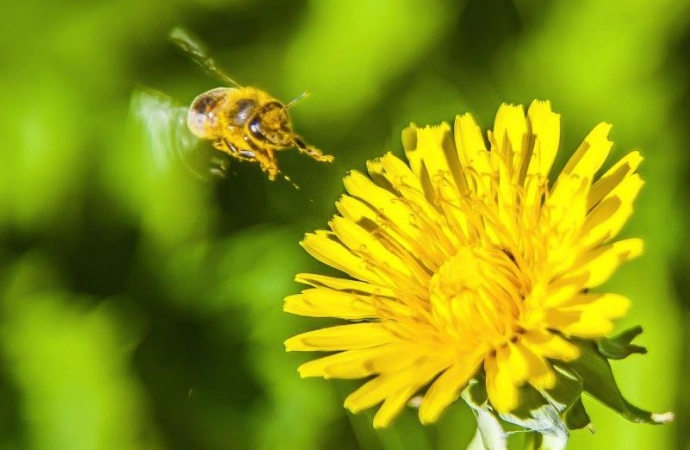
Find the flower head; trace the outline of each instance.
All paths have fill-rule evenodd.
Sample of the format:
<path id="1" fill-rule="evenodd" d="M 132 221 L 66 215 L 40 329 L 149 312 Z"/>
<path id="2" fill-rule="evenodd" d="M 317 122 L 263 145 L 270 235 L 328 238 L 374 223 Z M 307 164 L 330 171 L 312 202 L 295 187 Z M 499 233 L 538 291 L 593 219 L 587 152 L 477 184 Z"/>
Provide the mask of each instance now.
<path id="1" fill-rule="evenodd" d="M 632 204 L 643 183 L 636 170 L 643 157 L 632 151 L 597 178 L 613 144 L 606 138 L 611 126 L 602 122 L 591 131 L 552 184 L 548 177 L 559 146 L 560 116 L 552 111 L 548 102 L 534 101 L 525 114 L 522 106 L 501 105 L 487 143 L 471 114 L 457 116 L 453 133 L 448 124 L 421 128 L 411 125 L 401 134 L 408 164 L 389 153 L 367 164 L 369 176 L 353 171 L 344 180 L 347 193 L 336 203 L 339 213 L 329 223 L 330 231 L 321 230 L 307 235 L 301 245 L 315 258 L 347 274 L 348 278 L 299 273 L 297 280 L 312 287 L 285 299 L 285 310 L 298 315 L 347 319 L 350 323 L 300 334 L 285 341 L 290 351 L 323 351 L 336 353 L 305 363 L 298 369 L 302 377 L 347 378 L 371 378 L 346 399 L 345 406 L 355 413 L 382 403 L 374 419 L 374 426 L 385 427 L 421 389 L 426 388 L 419 409 L 420 421 L 433 423 L 473 380 L 484 383 L 491 409 L 505 414 L 521 406 L 521 393 L 526 385 L 545 393 L 557 385 L 559 374 L 554 366 L 579 359 L 581 352 L 577 342 L 605 337 L 613 330 L 613 320 L 625 314 L 630 302 L 624 295 L 589 292 L 606 281 L 620 264 L 640 255 L 643 245 L 640 239 L 613 240 L 632 213 Z"/>

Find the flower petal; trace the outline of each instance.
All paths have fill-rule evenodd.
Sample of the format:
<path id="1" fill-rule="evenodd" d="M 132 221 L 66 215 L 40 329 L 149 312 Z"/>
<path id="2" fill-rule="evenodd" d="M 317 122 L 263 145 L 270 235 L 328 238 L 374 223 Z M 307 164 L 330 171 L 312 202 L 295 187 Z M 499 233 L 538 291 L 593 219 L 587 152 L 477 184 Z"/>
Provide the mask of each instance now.
<path id="1" fill-rule="evenodd" d="M 407 396 L 406 400 L 413 395 L 416 391 L 429 382 L 440 372 L 446 369 L 451 363 L 449 359 L 441 357 L 442 358 L 426 358 L 404 370 L 383 374 L 369 381 L 348 396 L 345 401 L 345 407 L 354 413 L 364 410 L 402 392 Z M 385 421 L 387 417 L 385 416 L 379 419 Z"/>
<path id="2" fill-rule="evenodd" d="M 391 298 L 395 298 L 395 293 L 388 288 L 369 283 L 347 279 L 322 275 L 305 273 L 296 274 L 295 281 L 317 287 L 323 287 L 333 289 L 340 291 L 344 291 L 369 294 Z"/>
<path id="3" fill-rule="evenodd" d="M 298 370 L 302 378 L 320 376 L 326 378 L 360 378 L 384 372 L 393 372 L 408 368 L 424 357 L 426 349 L 421 346 L 411 346 L 401 342 L 387 344 L 371 348 L 351 350 L 341 352 L 327 356 L 302 364 Z"/>
<path id="4" fill-rule="evenodd" d="M 557 154 L 560 137 L 560 115 L 555 113 L 551 109 L 550 101 L 533 101 L 528 110 L 528 115 L 534 139 L 533 150 L 527 171 L 527 175 L 538 175 L 547 177 Z"/>
<path id="5" fill-rule="evenodd" d="M 488 182 L 491 178 L 492 170 L 487 149 L 480 128 L 470 113 L 456 116 L 454 127 L 455 143 L 457 151 L 458 159 L 465 172 L 466 181 L 469 189 L 482 196 L 488 188 Z M 487 184 L 482 182 L 482 178 L 488 178 Z"/>
<path id="6" fill-rule="evenodd" d="M 547 358 L 569 361 L 579 358 L 579 351 L 576 345 L 557 335 L 552 333 L 540 330 L 530 330 L 522 336 L 521 342 L 526 346 L 534 350 L 534 352 Z"/>
<path id="7" fill-rule="evenodd" d="M 377 309 L 374 304 L 376 300 L 370 297 L 357 294 L 322 288 L 311 289 L 305 290 L 300 294 L 289 296 L 285 299 L 283 311 L 302 316 L 321 317 L 331 317 L 354 320 L 369 318 L 375 318 L 377 315 Z"/>
<path id="8" fill-rule="evenodd" d="M 589 213 L 582 228 L 582 237 L 581 246 L 591 247 L 608 241 L 617 235 L 623 227 L 633 212 L 632 204 L 644 184 L 638 174 L 632 174 L 616 185 Z"/>
<path id="9" fill-rule="evenodd" d="M 490 402 L 497 411 L 502 412 L 507 412 L 513 410 L 518 404 L 518 390 L 510 375 L 510 371 L 498 366 L 497 360 L 496 356 L 489 356 L 485 357 L 484 366 L 486 374 L 487 391 Z"/>
<path id="10" fill-rule="evenodd" d="M 619 161 L 612 167 L 598 180 L 594 183 L 590 191 L 588 202 L 590 210 L 611 193 L 619 184 L 636 171 L 643 159 L 641 155 L 637 150 L 628 154 Z"/>
<path id="11" fill-rule="evenodd" d="M 590 288 L 598 286 L 608 280 L 618 267 L 621 264 L 637 257 L 643 253 L 643 240 L 636 238 L 630 239 L 622 240 L 599 247 L 580 256 L 573 266 L 568 276 L 570 278 L 576 278 L 583 277 L 581 284 L 582 288 Z"/>
<path id="12" fill-rule="evenodd" d="M 287 351 L 331 351 L 369 348 L 393 342 L 396 338 L 385 327 L 378 323 L 358 323 L 326 328 L 308 332 L 297 335 L 285 341 L 285 346 Z"/>
<path id="13" fill-rule="evenodd" d="M 602 122 L 597 125 L 589 134 L 565 166 L 562 173 L 575 176 L 582 178 L 593 179 L 596 172 L 600 169 L 607 157 L 612 147 L 612 143 L 607 137 L 612 125 Z"/>
<path id="14" fill-rule="evenodd" d="M 377 285 L 385 285 L 384 279 L 370 269 L 365 261 L 361 258 L 355 255 L 347 248 L 335 239 L 335 235 L 331 233 L 323 231 L 318 231 L 315 233 L 308 233 L 300 244 L 316 259 L 328 265 L 344 272 L 357 279 L 370 282 Z"/>
<path id="15" fill-rule="evenodd" d="M 529 144 L 528 125 L 522 105 L 516 105 L 502 104 L 499 108 L 496 116 L 493 131 L 490 135 L 490 141 L 494 140 L 490 155 L 495 156 L 499 156 L 499 159 L 505 163 L 508 169 L 506 175 L 508 180 L 515 179 L 525 158 L 531 157 L 531 153 Z"/>
<path id="16" fill-rule="evenodd" d="M 482 354 L 478 353 L 471 355 L 463 356 L 462 360 L 454 364 L 440 375 L 429 388 L 422 401 L 419 411 L 420 421 L 425 424 L 436 422 L 442 412 L 459 397 L 462 390 L 480 366 L 481 362 Z"/>

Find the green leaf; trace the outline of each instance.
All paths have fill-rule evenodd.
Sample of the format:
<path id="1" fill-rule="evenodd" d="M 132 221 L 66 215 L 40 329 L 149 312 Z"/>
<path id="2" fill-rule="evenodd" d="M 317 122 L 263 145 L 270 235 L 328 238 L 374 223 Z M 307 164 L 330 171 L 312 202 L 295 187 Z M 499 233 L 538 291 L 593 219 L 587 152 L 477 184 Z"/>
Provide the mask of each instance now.
<path id="1" fill-rule="evenodd" d="M 589 394 L 630 421 L 640 423 L 658 424 L 667 422 L 673 419 L 672 414 L 655 414 L 641 409 L 631 404 L 624 398 L 619 390 L 608 361 L 598 350 L 597 344 L 592 341 L 578 340 L 571 341 L 579 346 L 581 355 L 576 361 L 562 364 L 568 368 L 582 380 L 585 392 Z M 625 335 L 625 338 L 629 337 L 630 333 Z"/>
<path id="2" fill-rule="evenodd" d="M 648 350 L 644 347 L 635 345 L 631 345 L 632 340 L 643 332 L 642 327 L 636 326 L 625 331 L 611 338 L 597 340 L 597 346 L 600 353 L 607 358 L 616 360 L 623 359 L 634 353 L 646 354 Z"/>

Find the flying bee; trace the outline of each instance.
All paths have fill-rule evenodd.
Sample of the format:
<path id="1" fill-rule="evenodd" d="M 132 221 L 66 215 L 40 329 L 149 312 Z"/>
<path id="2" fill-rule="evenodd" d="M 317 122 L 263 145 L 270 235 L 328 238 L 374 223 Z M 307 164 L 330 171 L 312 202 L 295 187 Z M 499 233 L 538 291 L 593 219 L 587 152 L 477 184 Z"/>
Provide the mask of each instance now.
<path id="1" fill-rule="evenodd" d="M 218 77 L 229 86 L 215 88 L 198 95 L 192 102 L 187 113 L 187 126 L 194 135 L 203 140 L 211 141 L 214 148 L 242 161 L 257 162 L 270 180 L 274 180 L 280 172 L 274 152 L 294 148 L 319 162 L 331 162 L 334 158 L 309 145 L 293 131 L 289 110 L 294 104 L 307 96 L 309 92 L 304 92 L 285 105 L 266 92 L 254 87 L 241 85 L 220 70 L 203 44 L 181 28 L 175 28 L 170 35 L 170 39 L 205 69 Z"/>

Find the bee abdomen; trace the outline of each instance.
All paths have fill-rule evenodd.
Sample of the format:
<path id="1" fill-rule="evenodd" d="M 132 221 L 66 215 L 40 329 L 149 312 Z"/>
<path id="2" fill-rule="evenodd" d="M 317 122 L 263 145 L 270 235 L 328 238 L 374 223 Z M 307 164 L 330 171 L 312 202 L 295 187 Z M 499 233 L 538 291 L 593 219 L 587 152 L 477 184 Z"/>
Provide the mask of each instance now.
<path id="1" fill-rule="evenodd" d="M 190 107 L 187 117 L 187 123 L 190 130 L 197 136 L 202 139 L 214 139 L 218 133 L 218 110 L 227 97 L 232 88 L 216 88 L 201 94 L 194 99 Z"/>

